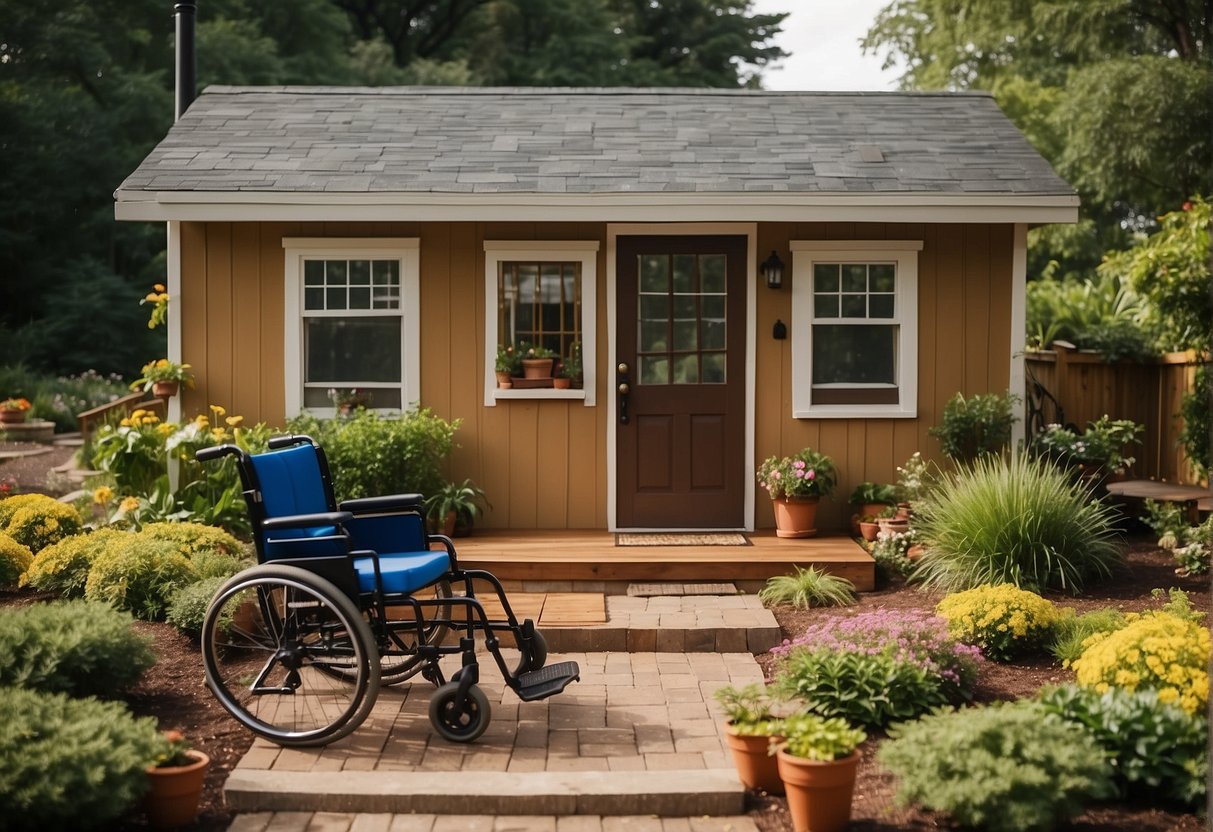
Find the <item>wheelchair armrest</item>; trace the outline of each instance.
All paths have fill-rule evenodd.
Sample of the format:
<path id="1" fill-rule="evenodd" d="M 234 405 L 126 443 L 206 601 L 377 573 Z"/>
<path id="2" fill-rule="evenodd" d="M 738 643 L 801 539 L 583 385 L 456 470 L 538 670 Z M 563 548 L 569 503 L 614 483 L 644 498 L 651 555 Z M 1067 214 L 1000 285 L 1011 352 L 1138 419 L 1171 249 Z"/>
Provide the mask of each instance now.
<path id="1" fill-rule="evenodd" d="M 345 524 L 354 517 L 349 511 L 338 511 L 312 514 L 276 517 L 264 520 L 261 525 L 263 529 L 269 531 L 281 529 L 288 529 Z"/>
<path id="2" fill-rule="evenodd" d="M 352 512 L 356 514 L 363 513 L 395 512 L 422 509 L 424 505 L 424 498 L 419 494 L 397 494 L 347 500 L 340 503 L 339 508 L 344 511 Z"/>

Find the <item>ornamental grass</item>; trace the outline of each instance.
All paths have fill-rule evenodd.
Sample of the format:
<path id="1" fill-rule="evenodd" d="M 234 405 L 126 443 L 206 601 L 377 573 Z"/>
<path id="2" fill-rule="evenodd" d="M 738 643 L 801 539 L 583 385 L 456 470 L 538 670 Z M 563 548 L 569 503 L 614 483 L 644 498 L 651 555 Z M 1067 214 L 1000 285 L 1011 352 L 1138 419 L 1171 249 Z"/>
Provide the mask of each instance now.
<path id="1" fill-rule="evenodd" d="M 1122 559 L 1123 546 L 1114 524 L 1114 511 L 1050 462 L 1015 454 L 1009 458 L 983 457 L 944 480 L 915 510 L 915 526 L 926 551 L 910 578 L 932 588 L 956 591 L 987 584 L 1011 584 L 1035 592 L 1056 589 L 1078 594 L 1087 581 L 1109 576 Z"/>

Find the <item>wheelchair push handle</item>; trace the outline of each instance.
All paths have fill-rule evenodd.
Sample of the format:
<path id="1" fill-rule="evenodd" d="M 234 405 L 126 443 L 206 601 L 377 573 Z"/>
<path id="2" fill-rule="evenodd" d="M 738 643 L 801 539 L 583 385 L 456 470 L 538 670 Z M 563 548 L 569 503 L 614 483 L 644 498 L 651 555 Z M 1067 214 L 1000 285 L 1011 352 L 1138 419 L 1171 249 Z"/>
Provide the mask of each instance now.
<path id="1" fill-rule="evenodd" d="M 217 446 L 203 448 L 197 451 L 195 455 L 196 460 L 200 462 L 207 462 L 219 459 L 227 455 L 238 455 L 242 453 L 241 449 L 237 446 L 232 444 L 225 444 Z"/>
<path id="2" fill-rule="evenodd" d="M 271 450 L 278 450 L 302 444 L 316 444 L 310 436 L 302 435 L 289 434 L 273 437 L 268 440 L 268 448 Z"/>

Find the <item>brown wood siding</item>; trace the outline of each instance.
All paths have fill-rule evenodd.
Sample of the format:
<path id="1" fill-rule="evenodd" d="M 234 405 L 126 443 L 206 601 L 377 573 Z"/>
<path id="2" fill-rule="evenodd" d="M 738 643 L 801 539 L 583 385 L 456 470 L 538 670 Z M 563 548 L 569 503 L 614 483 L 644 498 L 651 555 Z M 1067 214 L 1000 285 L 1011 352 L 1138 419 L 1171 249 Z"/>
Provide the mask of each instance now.
<path id="1" fill-rule="evenodd" d="M 283 237 L 420 237 L 421 274 L 421 403 L 445 418 L 463 420 L 447 476 L 473 479 L 484 488 L 493 507 L 481 523 L 488 528 L 604 528 L 606 524 L 606 434 L 614 352 L 607 333 L 606 225 L 599 223 L 276 223 L 250 224 L 182 222 L 182 349 L 197 373 L 197 389 L 183 394 L 186 419 L 216 403 L 251 420 L 284 425 Z M 771 328 L 777 318 L 792 326 L 790 285 L 779 291 L 757 288 L 756 459 L 810 445 L 833 455 L 840 471 L 839 488 L 823 505 L 819 523 L 825 529 L 842 528 L 850 512 L 845 499 L 860 480 L 893 481 L 896 467 L 917 450 L 938 459 L 938 442 L 926 434 L 953 392 L 1005 391 L 1009 379 L 1012 230 L 1011 226 L 825 223 L 765 223 L 758 226 L 758 260 L 775 248 L 788 261 L 790 239 L 921 239 L 925 243 L 919 259 L 918 419 L 795 420 L 791 418 L 791 341 L 771 339 Z M 483 243 L 486 239 L 598 240 L 597 344 L 599 372 L 596 408 L 577 401 L 510 400 L 483 407 L 484 340 Z M 769 500 L 758 490 L 755 500 L 757 526 L 773 526 Z"/>

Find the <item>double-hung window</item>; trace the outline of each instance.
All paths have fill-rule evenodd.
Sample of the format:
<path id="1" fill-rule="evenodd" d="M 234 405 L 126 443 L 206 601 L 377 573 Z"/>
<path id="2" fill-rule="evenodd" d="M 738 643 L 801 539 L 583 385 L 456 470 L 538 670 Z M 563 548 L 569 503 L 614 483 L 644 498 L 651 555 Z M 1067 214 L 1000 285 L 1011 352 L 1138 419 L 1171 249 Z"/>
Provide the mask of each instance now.
<path id="1" fill-rule="evenodd" d="M 379 410 L 403 410 L 419 399 L 419 313 L 418 243 L 416 239 L 287 238 L 282 241 L 286 252 L 285 343 L 286 409 L 289 416 L 305 409 L 320 415 L 331 415 L 339 401 Z"/>
<path id="2" fill-rule="evenodd" d="M 917 358 L 917 259 L 922 243 L 917 241 L 793 241 L 793 416 L 802 418 L 909 417 L 916 416 Z"/>
<path id="3" fill-rule="evenodd" d="M 499 399 L 522 398 L 563 398 L 582 399 L 590 406 L 595 402 L 595 308 L 598 241 L 485 241 L 485 404 L 492 407 Z M 554 354 L 555 367 L 563 367 L 573 387 L 563 391 L 544 381 L 513 385 L 508 390 L 498 386 L 495 371 L 498 349 L 513 348 L 519 352 L 529 347 L 541 348 Z"/>

